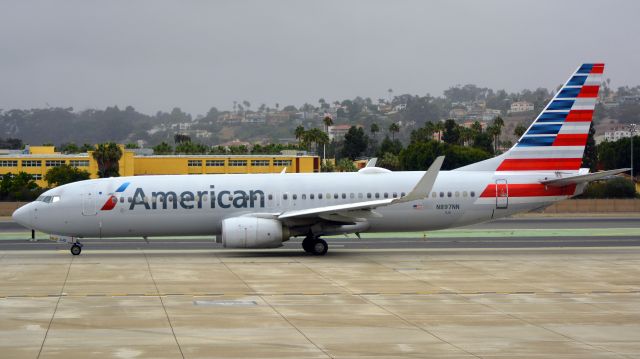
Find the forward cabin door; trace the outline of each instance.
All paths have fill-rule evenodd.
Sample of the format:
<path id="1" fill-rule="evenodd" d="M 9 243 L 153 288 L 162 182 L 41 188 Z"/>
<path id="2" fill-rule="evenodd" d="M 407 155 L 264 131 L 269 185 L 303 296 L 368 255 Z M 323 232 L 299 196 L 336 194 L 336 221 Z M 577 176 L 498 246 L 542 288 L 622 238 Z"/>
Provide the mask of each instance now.
<path id="1" fill-rule="evenodd" d="M 506 179 L 498 179 L 495 181 L 496 195 L 496 209 L 504 209 L 508 208 L 508 184 Z"/>
<path id="2" fill-rule="evenodd" d="M 95 193 L 88 189 L 86 189 L 81 193 L 82 201 L 82 214 L 85 216 L 93 216 L 97 215 L 97 197 Z"/>

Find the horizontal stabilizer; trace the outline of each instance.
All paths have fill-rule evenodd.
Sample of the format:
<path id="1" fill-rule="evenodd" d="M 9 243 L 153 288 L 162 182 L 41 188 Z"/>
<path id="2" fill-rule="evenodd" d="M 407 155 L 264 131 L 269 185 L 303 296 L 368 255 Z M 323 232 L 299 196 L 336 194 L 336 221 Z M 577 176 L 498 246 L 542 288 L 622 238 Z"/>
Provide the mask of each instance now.
<path id="1" fill-rule="evenodd" d="M 558 187 L 565 186 L 571 184 L 576 184 L 590 182 L 592 181 L 609 179 L 614 175 L 629 171 L 631 168 L 624 168 L 622 169 L 618 169 L 606 171 L 602 171 L 583 175 L 578 175 L 542 181 L 540 183 L 550 186 Z"/>

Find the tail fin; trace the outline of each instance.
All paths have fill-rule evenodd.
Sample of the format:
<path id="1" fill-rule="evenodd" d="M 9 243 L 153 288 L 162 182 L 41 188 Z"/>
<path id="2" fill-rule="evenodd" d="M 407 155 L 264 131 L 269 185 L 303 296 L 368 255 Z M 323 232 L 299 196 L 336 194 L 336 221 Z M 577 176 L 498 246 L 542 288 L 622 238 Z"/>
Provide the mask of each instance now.
<path id="1" fill-rule="evenodd" d="M 459 170 L 494 171 L 578 171 L 581 164 L 604 68 L 604 63 L 588 63 L 580 66 L 542 111 L 520 139 L 509 151 L 497 157 L 460 168 Z"/>

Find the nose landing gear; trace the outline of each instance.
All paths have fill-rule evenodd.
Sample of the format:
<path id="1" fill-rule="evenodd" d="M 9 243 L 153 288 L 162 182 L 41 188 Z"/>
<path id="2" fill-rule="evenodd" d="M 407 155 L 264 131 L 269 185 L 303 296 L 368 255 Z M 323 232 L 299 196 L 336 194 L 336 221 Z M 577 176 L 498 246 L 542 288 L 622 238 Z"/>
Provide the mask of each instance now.
<path id="1" fill-rule="evenodd" d="M 74 239 L 71 246 L 70 251 L 72 255 L 76 256 L 80 254 L 82 250 L 83 244 L 81 243 L 76 239 Z"/>

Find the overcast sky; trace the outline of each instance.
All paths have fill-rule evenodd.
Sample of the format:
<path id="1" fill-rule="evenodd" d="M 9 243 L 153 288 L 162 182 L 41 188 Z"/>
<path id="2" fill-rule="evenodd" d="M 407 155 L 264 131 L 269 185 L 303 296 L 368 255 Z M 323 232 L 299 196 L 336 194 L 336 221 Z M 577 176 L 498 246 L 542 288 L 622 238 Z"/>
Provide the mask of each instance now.
<path id="1" fill-rule="evenodd" d="M 132 0 L 112 1 L 14 1 L 0 0 L 0 109 L 56 106 L 73 107 L 77 110 L 131 105 L 143 112 L 167 111 L 176 106 L 195 115 L 205 113 L 212 106 L 229 110 L 235 101 L 249 100 L 255 109 L 260 105 L 316 103 L 320 97 L 331 101 L 359 96 L 376 99 L 387 96 L 387 89 L 392 88 L 395 94 L 407 93 L 440 95 L 450 85 L 472 83 L 497 89 L 552 88 L 563 82 L 582 61 L 606 61 L 605 76 L 611 78 L 612 86 L 640 84 L 640 1 L 436 1 L 319 1 L 186 1 Z"/>

